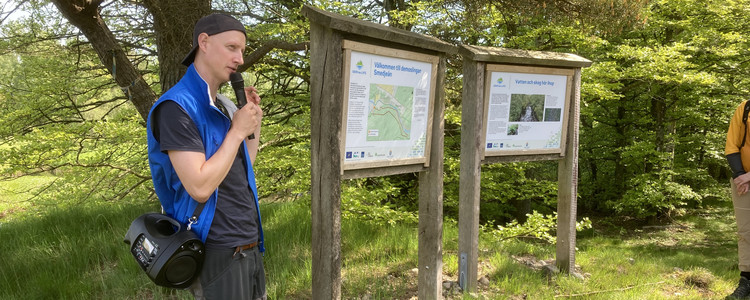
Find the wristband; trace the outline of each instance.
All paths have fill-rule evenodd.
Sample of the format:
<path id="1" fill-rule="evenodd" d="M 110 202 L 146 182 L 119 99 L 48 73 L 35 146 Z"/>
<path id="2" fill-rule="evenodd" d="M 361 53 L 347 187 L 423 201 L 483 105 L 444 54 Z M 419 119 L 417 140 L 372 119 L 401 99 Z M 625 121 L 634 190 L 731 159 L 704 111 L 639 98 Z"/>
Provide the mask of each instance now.
<path id="1" fill-rule="evenodd" d="M 727 160 L 731 170 L 732 170 L 732 178 L 737 178 L 737 177 L 746 173 L 743 167 L 741 156 L 739 152 L 735 153 L 734 153 L 726 155 Z"/>

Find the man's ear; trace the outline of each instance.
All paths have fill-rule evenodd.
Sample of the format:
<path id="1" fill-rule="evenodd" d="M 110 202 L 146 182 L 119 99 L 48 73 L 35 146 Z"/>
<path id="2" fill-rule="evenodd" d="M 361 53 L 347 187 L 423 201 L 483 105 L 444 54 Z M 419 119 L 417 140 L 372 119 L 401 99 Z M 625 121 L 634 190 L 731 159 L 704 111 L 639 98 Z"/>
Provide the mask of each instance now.
<path id="1" fill-rule="evenodd" d="M 200 33 L 198 39 L 199 51 L 205 51 L 206 48 L 207 50 L 207 44 L 209 36 L 208 34 L 204 32 L 205 33 Z"/>

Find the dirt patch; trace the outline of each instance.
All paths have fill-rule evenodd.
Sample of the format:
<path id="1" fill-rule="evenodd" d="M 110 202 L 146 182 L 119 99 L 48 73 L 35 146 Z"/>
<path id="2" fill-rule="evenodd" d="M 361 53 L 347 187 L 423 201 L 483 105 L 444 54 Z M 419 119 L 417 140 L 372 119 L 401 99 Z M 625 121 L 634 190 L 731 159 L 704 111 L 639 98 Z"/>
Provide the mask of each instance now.
<path id="1" fill-rule="evenodd" d="M 22 212 L 26 209 L 12 207 L 0 212 L 0 219 L 4 219 L 6 217 L 12 216 L 10 215 L 20 212 Z"/>
<path id="2" fill-rule="evenodd" d="M 708 270 L 703 268 L 695 268 L 690 270 L 684 271 L 678 268 L 675 268 L 675 272 L 673 276 L 681 279 L 684 285 L 688 288 L 697 290 L 702 295 L 706 298 L 711 298 L 714 296 L 714 292 L 710 290 L 712 286 L 716 280 L 715 276 Z"/>

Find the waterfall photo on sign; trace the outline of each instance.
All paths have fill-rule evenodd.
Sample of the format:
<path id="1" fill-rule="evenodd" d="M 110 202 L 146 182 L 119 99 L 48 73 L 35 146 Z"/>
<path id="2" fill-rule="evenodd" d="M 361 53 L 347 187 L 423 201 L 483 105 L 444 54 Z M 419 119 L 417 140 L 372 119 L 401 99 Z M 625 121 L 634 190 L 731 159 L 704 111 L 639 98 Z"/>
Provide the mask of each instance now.
<path id="1" fill-rule="evenodd" d="M 524 94 L 512 94 L 511 96 L 509 120 L 511 122 L 537 122 L 542 121 L 542 116 L 544 109 L 545 95 L 537 94 L 530 95 Z"/>

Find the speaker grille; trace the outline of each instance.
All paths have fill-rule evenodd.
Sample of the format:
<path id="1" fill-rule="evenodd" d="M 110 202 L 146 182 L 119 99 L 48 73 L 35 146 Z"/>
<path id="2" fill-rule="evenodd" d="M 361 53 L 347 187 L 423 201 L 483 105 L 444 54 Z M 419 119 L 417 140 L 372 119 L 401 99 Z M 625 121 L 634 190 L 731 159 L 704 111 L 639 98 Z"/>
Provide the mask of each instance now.
<path id="1" fill-rule="evenodd" d="M 194 257 L 190 256 L 181 256 L 175 258 L 169 262 L 164 275 L 165 275 L 167 281 L 172 284 L 178 285 L 191 279 L 193 275 L 197 276 L 196 271 L 198 265 Z"/>

